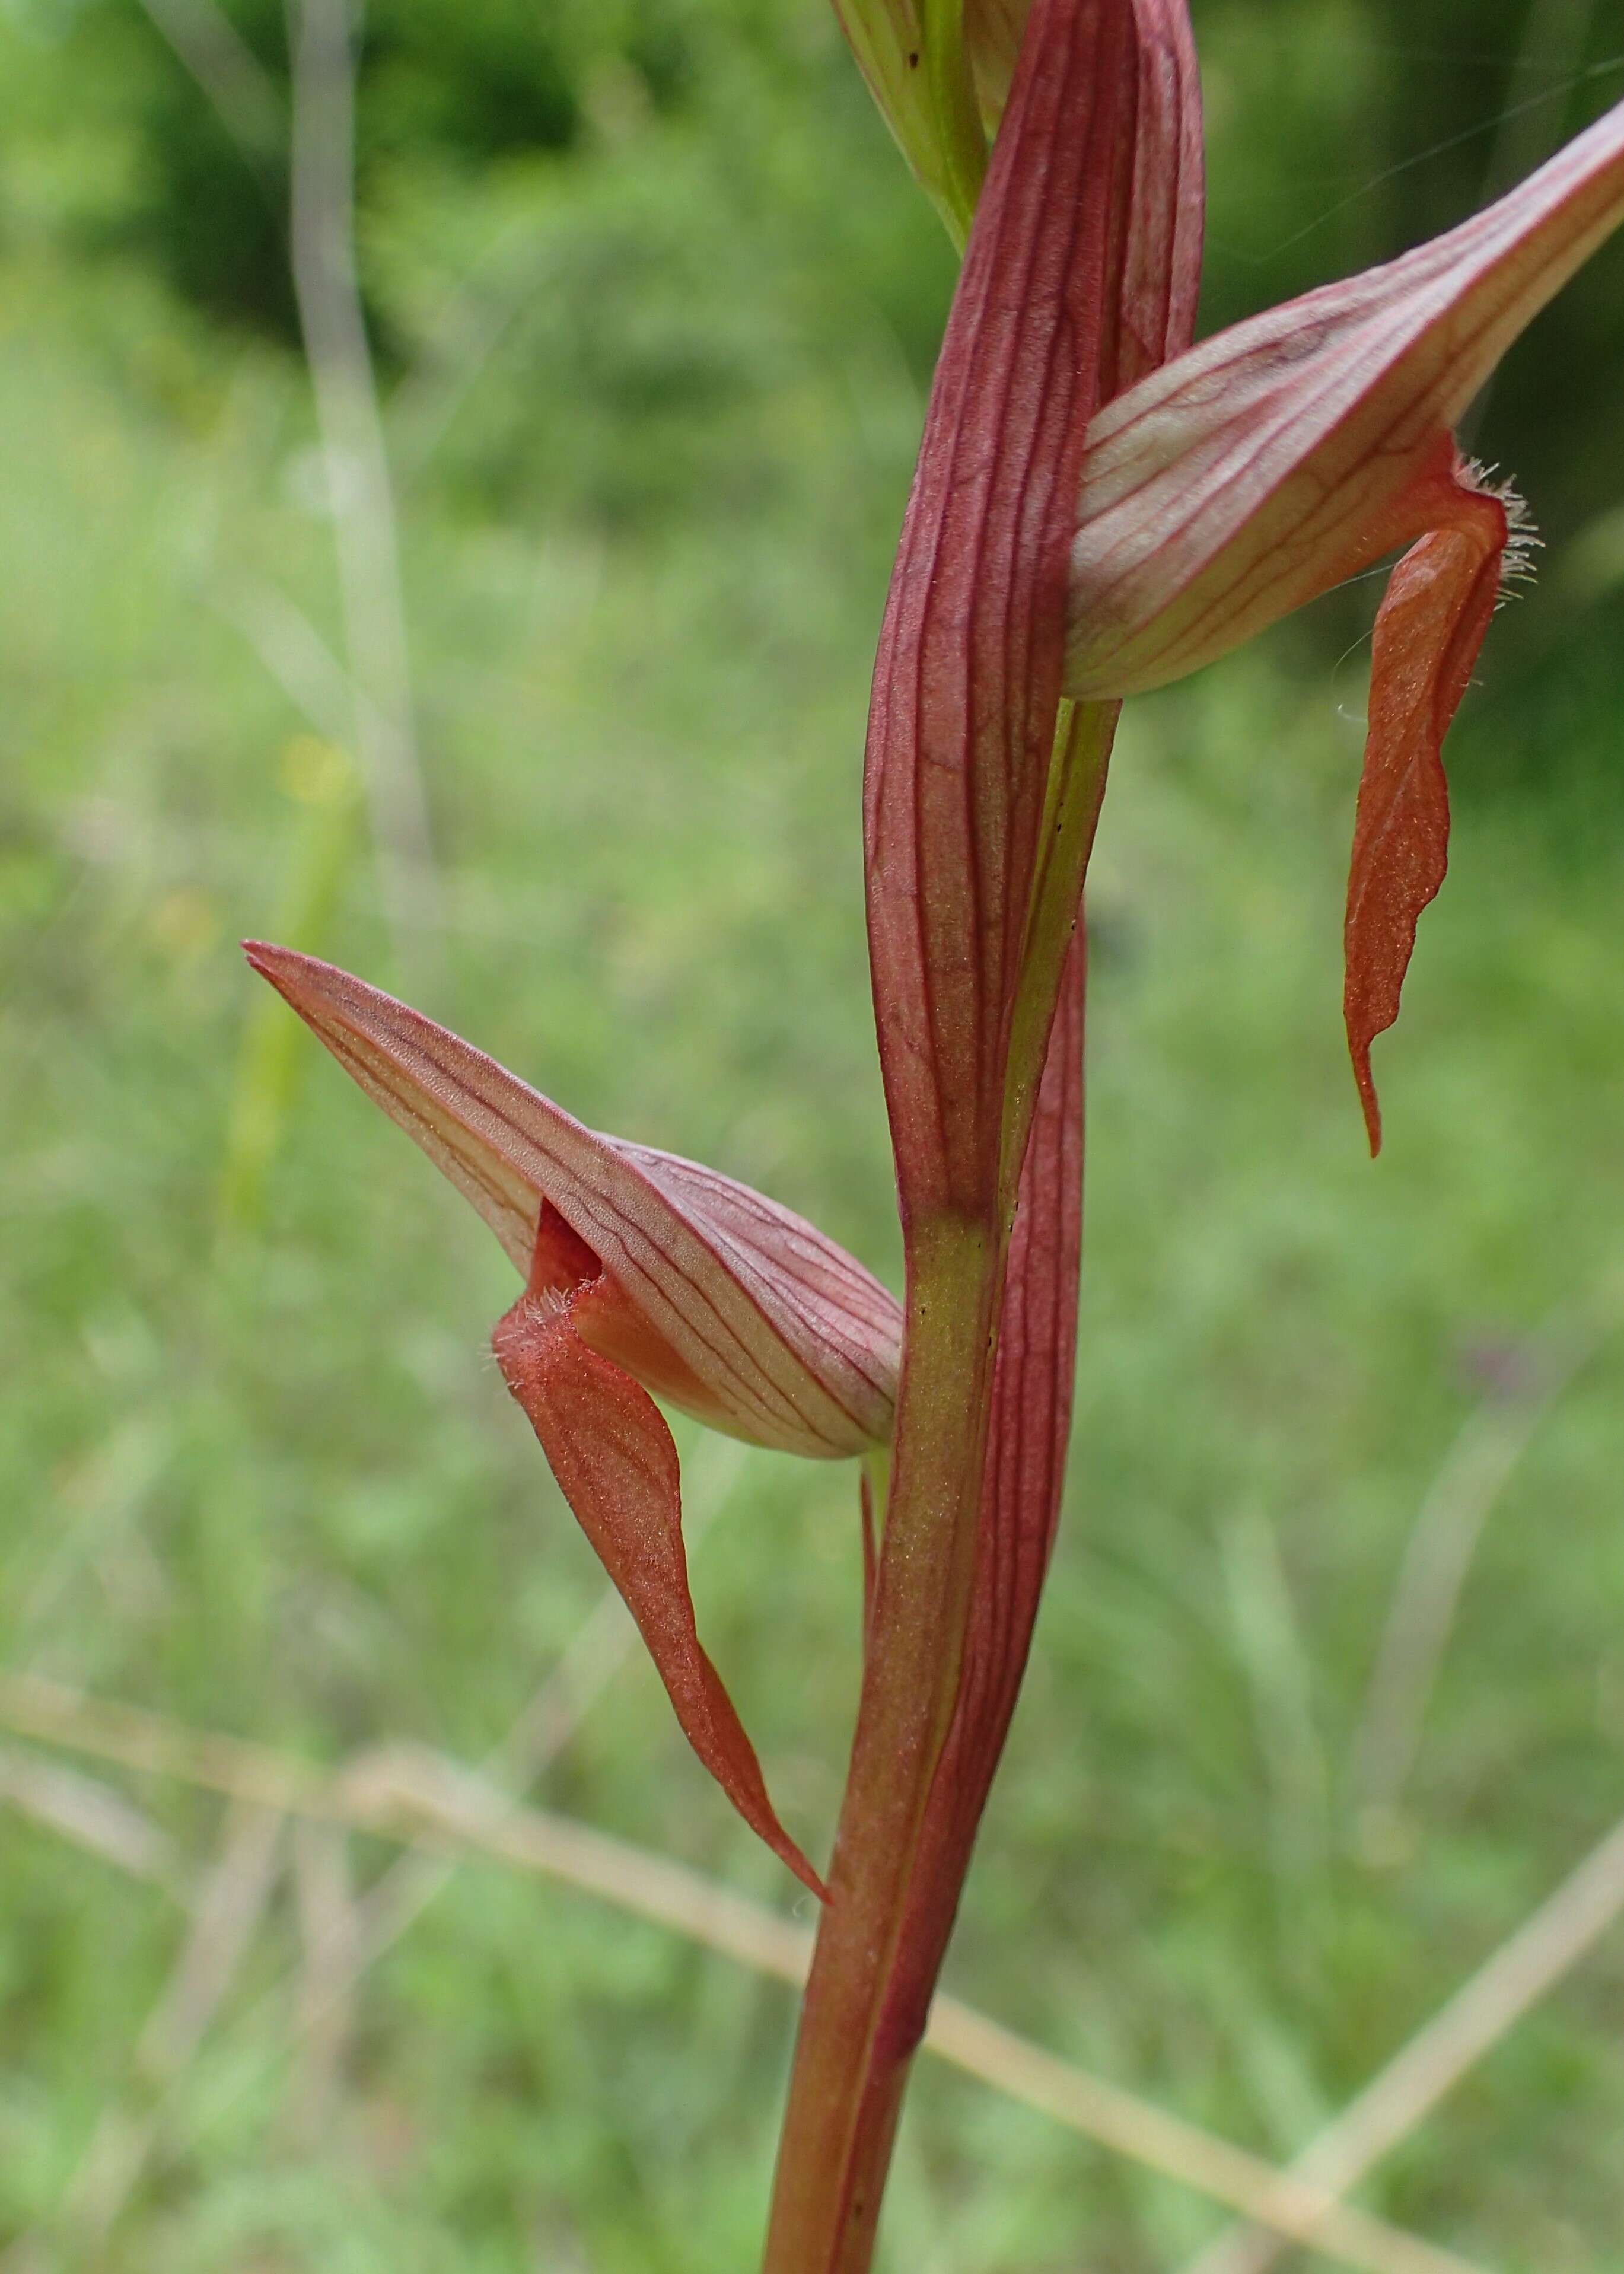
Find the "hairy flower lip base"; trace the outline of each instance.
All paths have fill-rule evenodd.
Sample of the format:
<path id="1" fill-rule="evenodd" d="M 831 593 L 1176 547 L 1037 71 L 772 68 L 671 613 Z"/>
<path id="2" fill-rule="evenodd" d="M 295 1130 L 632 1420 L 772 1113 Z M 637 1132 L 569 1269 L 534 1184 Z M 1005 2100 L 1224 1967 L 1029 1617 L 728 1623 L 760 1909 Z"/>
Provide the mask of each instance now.
<path id="1" fill-rule="evenodd" d="M 1065 688 L 1075 697 L 1096 700 L 1152 689 L 1199 667 L 1401 544 L 1410 546 L 1394 570 L 1373 634 L 1371 702 L 1346 914 L 1344 1019 L 1372 1153 L 1381 1134 L 1369 1056 L 1373 1037 L 1395 1021 L 1420 913 L 1440 888 L 1447 864 L 1448 805 L 1440 749 L 1507 578 L 1519 573 L 1529 538 L 1520 501 L 1459 457 L 1451 428 L 1515 338 L 1624 217 L 1624 104 L 1617 105 L 1509 194 L 1449 232 L 1380 267 L 1316 290 L 1229 328 L 1163 365 L 1099 411 L 1089 425 L 1071 565 Z"/>
<path id="2" fill-rule="evenodd" d="M 683 1550 L 676 1450 L 650 1390 L 714 1427 L 758 1445 L 825 1459 L 861 1455 L 890 1439 L 900 1349 L 900 1312 L 893 1298 L 849 1254 L 792 1211 L 700 1164 L 590 1131 L 457 1035 L 329 963 L 263 942 L 244 943 L 246 955 L 369 1096 L 409 1133 L 477 1209 L 527 1282 L 492 1337 L 504 1381 L 531 1421 L 560 1488 L 635 1619 L 694 1750 L 754 1829 L 820 1898 L 824 1886 L 773 1812 L 754 1751 L 696 1633 Z"/>

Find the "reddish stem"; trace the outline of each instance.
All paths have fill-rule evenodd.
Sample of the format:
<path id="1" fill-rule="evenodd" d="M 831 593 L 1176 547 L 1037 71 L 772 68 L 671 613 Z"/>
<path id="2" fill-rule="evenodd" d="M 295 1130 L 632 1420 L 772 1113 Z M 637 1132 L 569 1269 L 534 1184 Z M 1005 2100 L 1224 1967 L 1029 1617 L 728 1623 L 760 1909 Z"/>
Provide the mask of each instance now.
<path id="1" fill-rule="evenodd" d="M 887 2043 L 883 2024 L 931 1784 L 952 1713 L 974 1570 L 976 1525 L 991 1374 L 991 1329 L 1001 1291 L 1003 1256 L 979 1225 L 945 1223 L 918 1241 L 911 1273 L 906 1332 L 910 1354 L 898 1412 L 897 1447 L 861 1704 L 820 1931 L 804 2003 L 763 2274 L 865 2274 L 916 2030 Z"/>

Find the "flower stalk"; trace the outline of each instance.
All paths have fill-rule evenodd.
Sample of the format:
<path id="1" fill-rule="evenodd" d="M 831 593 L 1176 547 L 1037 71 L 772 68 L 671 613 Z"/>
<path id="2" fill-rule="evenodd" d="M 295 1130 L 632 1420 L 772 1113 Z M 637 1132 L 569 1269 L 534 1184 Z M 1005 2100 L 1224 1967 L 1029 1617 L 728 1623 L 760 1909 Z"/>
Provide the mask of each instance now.
<path id="1" fill-rule="evenodd" d="M 1070 555 L 1086 424 L 1097 404 L 1190 335 L 1199 257 L 1199 165 L 1193 57 L 1180 11 L 1154 0 L 1035 0 L 969 241 L 933 390 L 880 643 L 868 744 L 864 820 L 871 966 L 905 1239 L 907 1295 L 891 1476 L 853 1753 L 792 2079 L 765 2263 L 769 2274 L 860 2274 L 868 2266 L 891 2140 L 1026 1653 L 1056 1509 L 1071 1403 L 1081 1147 L 1082 880 L 1116 712 L 1112 703 L 1071 712 L 1061 694 Z"/>

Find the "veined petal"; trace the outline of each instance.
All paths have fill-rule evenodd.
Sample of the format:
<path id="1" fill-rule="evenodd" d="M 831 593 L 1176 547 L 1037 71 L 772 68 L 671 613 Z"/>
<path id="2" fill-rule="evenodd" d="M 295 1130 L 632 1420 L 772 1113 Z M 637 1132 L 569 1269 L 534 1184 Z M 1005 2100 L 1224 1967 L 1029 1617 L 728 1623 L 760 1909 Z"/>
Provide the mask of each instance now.
<path id="1" fill-rule="evenodd" d="M 1117 697 L 1164 683 L 1229 651 L 1277 618 L 1432 525 L 1425 516 L 1448 429 L 1519 332 L 1624 217 L 1624 104 L 1618 105 L 1511 193 L 1456 229 L 1387 265 L 1267 312 L 1206 341 L 1097 413 L 1089 428 L 1071 560 L 1066 689 L 1078 697 Z"/>
<path id="2" fill-rule="evenodd" d="M 1069 543 L 1086 427 L 1148 282 L 1166 283 L 1148 262 L 1124 285 L 1144 94 L 1181 67 L 1160 11 L 1110 0 L 1059 6 L 1036 0 L 944 341 L 883 628 L 870 714 L 864 788 L 868 907 L 877 1023 L 905 1220 L 951 1211 L 982 1219 L 996 1204 L 1011 1024 L 1021 975 L 1061 683 Z M 1175 162 L 1165 209 L 1176 230 L 1189 211 Z"/>
<path id="3" fill-rule="evenodd" d="M 485 1217 L 521 1272 L 530 1273 L 544 1201 L 550 1203 L 673 1359 L 666 1378 L 653 1384 L 705 1422 L 753 1442 L 814 1457 L 846 1457 L 890 1435 L 901 1323 L 897 1304 L 855 1261 L 794 1213 L 699 1165 L 594 1133 L 455 1035 L 337 968 L 282 948 L 250 942 L 247 954 L 360 1085 L 431 1156 Z"/>
<path id="4" fill-rule="evenodd" d="M 858 1450 L 889 1440 L 900 1350 L 901 1313 L 895 1298 L 844 1249 L 789 1209 L 699 1163 L 621 1141 L 606 1139 L 656 1187 L 748 1292 L 751 1302 L 863 1434 Z"/>
<path id="5" fill-rule="evenodd" d="M 573 1298 L 551 1287 L 531 1287 L 498 1324 L 492 1342 L 507 1385 L 530 1419 L 564 1496 L 633 1615 L 693 1749 L 745 1819 L 814 1894 L 823 1896 L 823 1885 L 771 1807 L 758 1760 L 726 1690 L 698 1639 L 681 1533 L 678 1459 L 669 1430 L 651 1398 L 626 1372 L 588 1345 L 575 1326 Z"/>
<path id="6" fill-rule="evenodd" d="M 1458 480 L 1453 524 L 1435 529 L 1404 555 L 1394 570 L 1374 627 L 1367 740 L 1357 809 L 1345 923 L 1345 1022 L 1372 1155 L 1380 1148 L 1380 1118 L 1370 1065 L 1372 1037 L 1395 1022 L 1420 913 L 1440 889 L 1446 869 L 1450 813 L 1440 744 L 1469 681 L 1499 594 L 1509 523 L 1503 500 Z"/>

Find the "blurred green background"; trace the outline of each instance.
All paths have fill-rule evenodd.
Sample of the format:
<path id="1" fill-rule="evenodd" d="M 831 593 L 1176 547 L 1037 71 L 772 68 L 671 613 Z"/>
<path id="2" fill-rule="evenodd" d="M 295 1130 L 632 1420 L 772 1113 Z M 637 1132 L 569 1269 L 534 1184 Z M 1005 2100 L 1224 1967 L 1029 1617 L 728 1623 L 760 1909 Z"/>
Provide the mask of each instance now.
<path id="1" fill-rule="evenodd" d="M 512 1278 L 489 1236 L 243 969 L 237 936 L 291 937 L 414 998 L 596 1124 L 710 1161 L 807 1212 L 894 1280 L 898 1254 L 862 953 L 857 801 L 868 666 L 952 267 L 818 0 L 376 0 L 366 19 L 357 107 L 357 244 L 393 485 L 432 871 L 404 854 L 382 896 L 345 671 L 387 696 L 345 614 L 336 560 L 365 509 L 321 450 L 289 271 L 288 42 L 275 2 L 0 2 L 0 1663 L 330 1766 L 402 1743 L 482 1759 L 542 1686 L 568 1727 L 536 1796 L 788 1908 L 792 1889 L 689 1759 L 649 1669 L 631 1657 L 603 1679 L 602 1583 L 485 1352 Z M 1449 749 L 1458 827 L 1395 1036 L 1378 1047 L 1388 1145 L 1370 1166 L 1339 1033 L 1340 914 L 1374 588 L 1339 592 L 1247 655 L 1130 711 L 1096 862 L 1087 1251 L 1072 1486 L 1034 1663 L 947 1978 L 1014 2028 L 1276 2160 L 1305 2142 L 1624 1813 L 1624 959 L 1619 879 L 1624 841 L 1624 244 L 1612 245 L 1508 358 L 1473 443 L 1526 488 L 1548 543 L 1538 588 L 1498 620 Z M 304 1830 L 0 1730 L 0 2266 L 197 2274 L 692 2274 L 754 2263 L 793 2019 L 787 1992 L 577 1894 L 474 1862 L 325 2010 L 322 1939 L 356 1934 L 391 1845 Z M 1624 92 L 1617 12 L 1597 0 L 1196 0 L 1212 137 L 1207 325 L 1389 252 L 1470 210 Z M 1624 1931 L 1600 1943 L 1383 2166 L 1361 2199 L 1497 2269 L 1624 2270 Z M 856 1689 L 855 1478 L 733 1449 L 680 1426 L 701 1619 L 797 1834 L 827 1842 Z M 966 2082 L 921 2068 L 900 2150 L 884 2262 L 893 2274 L 1145 2274 L 1181 2266 L 1222 2224 L 1209 2204 Z M 1377 1672 L 1395 1590 L 1419 1633 L 1451 1553 L 1464 1569 L 1455 1613 Z M 235 139 L 176 48 L 213 71 Z"/>

